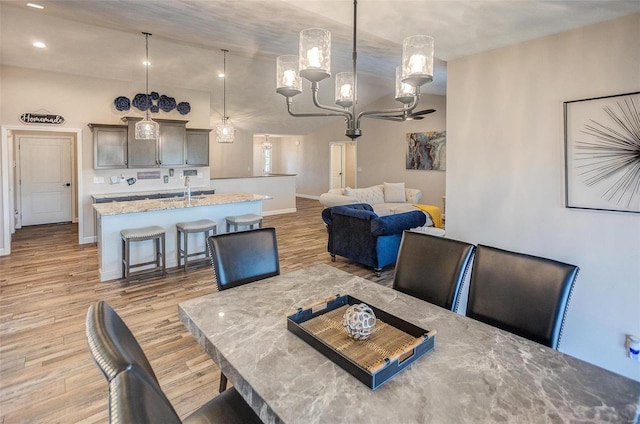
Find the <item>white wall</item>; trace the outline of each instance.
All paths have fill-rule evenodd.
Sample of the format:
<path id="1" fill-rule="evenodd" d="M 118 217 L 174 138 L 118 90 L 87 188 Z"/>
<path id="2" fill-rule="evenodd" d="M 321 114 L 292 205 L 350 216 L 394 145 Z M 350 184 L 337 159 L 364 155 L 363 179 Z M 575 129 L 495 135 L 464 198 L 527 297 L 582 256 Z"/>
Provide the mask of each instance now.
<path id="1" fill-rule="evenodd" d="M 92 203 L 90 195 L 94 193 L 140 191 L 178 187 L 182 183 L 176 178 L 166 185 L 160 180 L 139 180 L 133 187 L 126 184 L 111 185 L 107 184 L 94 184 L 94 177 L 104 177 L 108 180 L 109 175 L 136 176 L 136 172 L 150 169 L 93 170 L 93 150 L 92 131 L 88 128 L 87 123 L 122 124 L 121 118 L 125 116 L 142 116 L 141 112 L 134 109 L 124 112 L 117 111 L 113 104 L 114 99 L 121 95 L 131 98 L 144 87 L 119 81 L 84 77 L 5 66 L 1 68 L 2 76 L 1 95 L 2 101 L 0 108 L 2 120 L 1 125 L 14 127 L 21 126 L 26 130 L 32 128 L 19 122 L 19 117 L 22 113 L 43 110 L 62 115 L 66 121 L 62 128 L 80 128 L 82 132 L 81 148 L 82 153 L 81 185 L 84 189 L 79 198 L 82 211 L 80 232 L 89 240 L 94 236 Z M 191 105 L 191 112 L 187 115 L 181 115 L 176 111 L 153 114 L 156 118 L 188 120 L 187 128 L 209 128 L 210 101 L 208 92 L 203 92 L 166 87 L 158 87 L 151 85 L 150 89 L 176 98 L 177 101 L 188 101 Z M 194 180 L 194 186 L 209 186 L 209 168 L 198 168 L 203 174 L 203 178 Z M 9 225 L 3 220 L 3 228 Z"/>
<path id="2" fill-rule="evenodd" d="M 448 156 L 447 171 L 447 233 L 450 237 L 551 258 L 575 264 L 581 268 L 570 304 L 560 350 L 569 354 L 640 381 L 640 364 L 625 358 L 625 334 L 640 334 L 640 218 L 638 214 L 568 209 L 564 208 L 564 160 L 563 101 L 632 92 L 640 90 L 640 14 L 448 62 L 447 131 Z"/>
<path id="3" fill-rule="evenodd" d="M 405 182 L 407 187 L 420 189 L 423 193 L 422 203 L 428 203 L 442 207 L 442 197 L 445 193 L 445 183 L 446 171 L 407 170 L 405 164 L 406 146 L 406 134 L 412 132 L 441 131 L 446 130 L 446 97 L 424 94 L 416 110 L 433 108 L 438 111 L 425 117 L 425 119 L 418 121 L 394 122 L 371 119 L 365 119 L 361 121 L 362 136 L 357 139 L 357 178 L 357 187 L 365 187 L 386 182 Z M 341 141 L 350 142 L 344 134 L 346 127 L 342 119 L 336 117 L 336 122 L 303 138 L 301 156 L 302 165 L 298 177 L 298 193 L 314 196 L 318 196 L 328 190 L 329 186 L 330 142 Z M 365 110 L 385 109 L 401 105 L 389 98 L 380 100 L 366 107 Z"/>

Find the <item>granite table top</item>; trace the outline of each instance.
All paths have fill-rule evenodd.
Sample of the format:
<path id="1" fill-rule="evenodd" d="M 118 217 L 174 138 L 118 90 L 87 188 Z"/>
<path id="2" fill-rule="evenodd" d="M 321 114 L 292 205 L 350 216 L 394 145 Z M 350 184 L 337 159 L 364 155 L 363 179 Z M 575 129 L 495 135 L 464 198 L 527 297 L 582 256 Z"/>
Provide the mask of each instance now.
<path id="1" fill-rule="evenodd" d="M 184 197 L 160 199 L 151 199 L 117 202 L 101 203 L 93 204 L 93 207 L 100 216 L 117 215 L 186 208 L 216 205 L 265 200 L 269 198 L 268 196 L 248 193 L 222 193 L 220 194 L 213 194 L 192 196 L 190 201 Z"/>
<path id="2" fill-rule="evenodd" d="M 184 302 L 179 305 L 180 319 L 265 423 L 519 423 L 637 423 L 640 409 L 640 383 L 525 339 L 355 276 L 325 264 L 321 264 Z M 428 330 L 436 329 L 435 348 L 374 391 L 286 329 L 286 313 L 340 293 L 348 294 Z"/>

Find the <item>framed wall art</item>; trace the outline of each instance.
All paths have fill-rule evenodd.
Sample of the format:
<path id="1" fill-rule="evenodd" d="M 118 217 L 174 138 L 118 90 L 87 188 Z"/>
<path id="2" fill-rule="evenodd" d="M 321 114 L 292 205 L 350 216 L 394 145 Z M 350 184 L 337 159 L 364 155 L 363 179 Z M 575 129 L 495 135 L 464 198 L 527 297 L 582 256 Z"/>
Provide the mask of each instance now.
<path id="1" fill-rule="evenodd" d="M 565 146 L 565 185 L 566 207 L 612 211 L 640 213 L 640 92 L 631 93 L 564 102 Z"/>
<path id="2" fill-rule="evenodd" d="M 407 144 L 406 165 L 406 169 L 431 170 L 446 170 L 446 131 L 434 131 L 430 132 L 406 133 Z"/>

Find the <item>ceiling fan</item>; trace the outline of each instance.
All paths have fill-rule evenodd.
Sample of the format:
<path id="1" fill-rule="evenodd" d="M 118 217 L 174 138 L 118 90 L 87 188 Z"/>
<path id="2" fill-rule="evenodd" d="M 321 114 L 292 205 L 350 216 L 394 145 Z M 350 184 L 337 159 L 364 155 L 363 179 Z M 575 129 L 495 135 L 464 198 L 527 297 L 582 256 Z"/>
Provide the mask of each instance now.
<path id="1" fill-rule="evenodd" d="M 407 111 L 403 113 L 398 115 L 382 116 L 369 116 L 370 118 L 387 120 L 394 121 L 419 120 L 424 119 L 424 115 L 431 114 L 437 111 L 434 109 L 425 109 L 411 113 Z"/>
<path id="2" fill-rule="evenodd" d="M 424 115 L 430 114 L 436 112 L 436 110 L 434 109 L 427 109 L 423 110 L 411 113 L 406 117 L 406 120 L 420 120 L 424 119 Z"/>

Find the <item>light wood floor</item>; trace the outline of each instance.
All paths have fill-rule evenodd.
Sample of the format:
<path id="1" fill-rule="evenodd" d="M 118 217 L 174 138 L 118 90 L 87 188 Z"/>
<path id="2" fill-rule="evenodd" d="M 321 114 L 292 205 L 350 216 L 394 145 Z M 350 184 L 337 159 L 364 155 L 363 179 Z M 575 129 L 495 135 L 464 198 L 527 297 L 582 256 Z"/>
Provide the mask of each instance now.
<path id="1" fill-rule="evenodd" d="M 177 318 L 177 303 L 216 291 L 211 268 L 206 264 L 185 274 L 177 269 L 171 270 L 165 278 L 151 278 L 127 284 L 121 281 L 100 283 L 97 270 L 97 252 L 95 244 L 77 245 L 77 226 L 72 224 L 24 227 L 13 236 L 11 256 L 0 257 L 0 424 L 27 423 L 108 423 L 106 381 L 89 354 L 85 337 L 85 316 L 90 303 L 105 299 L 121 315 L 145 350 L 165 392 L 182 418 L 217 394 L 219 370 Z M 333 264 L 326 250 L 327 232 L 320 217 L 321 207 L 318 201 L 299 198 L 297 202 L 298 213 L 265 217 L 263 226 L 274 226 L 277 230 L 281 269 L 284 273 L 317 263 L 327 263 L 378 283 L 389 285 L 393 276 L 393 268 L 386 268 L 378 279 L 371 270 L 339 257 Z"/>

